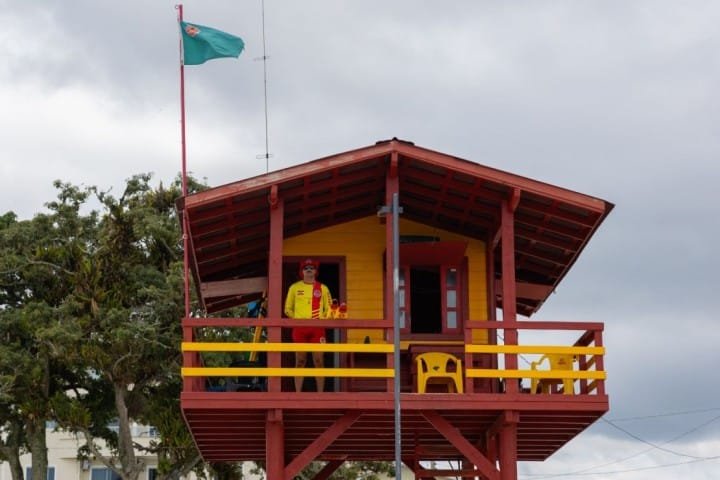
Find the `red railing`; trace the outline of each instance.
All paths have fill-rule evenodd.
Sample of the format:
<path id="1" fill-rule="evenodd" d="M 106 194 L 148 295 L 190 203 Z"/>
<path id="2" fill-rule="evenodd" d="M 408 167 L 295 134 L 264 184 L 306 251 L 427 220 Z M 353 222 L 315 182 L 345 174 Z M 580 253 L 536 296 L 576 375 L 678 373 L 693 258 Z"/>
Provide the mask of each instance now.
<path id="1" fill-rule="evenodd" d="M 393 330 L 391 321 L 348 319 L 322 320 L 308 320 L 240 318 L 185 318 L 183 322 L 183 364 L 184 392 L 206 391 L 206 377 L 234 375 L 240 376 L 249 375 L 268 377 L 268 391 L 280 391 L 280 377 L 292 376 L 374 377 L 386 379 L 386 392 L 392 392 L 393 362 Z M 502 387 L 494 390 L 510 393 L 532 392 L 522 382 L 529 379 L 531 384 L 566 384 L 565 392 L 583 395 L 594 394 L 605 395 L 604 348 L 602 340 L 603 324 L 582 322 L 519 321 L 515 322 L 492 321 L 466 321 L 464 327 L 464 340 L 446 342 L 439 334 L 435 340 L 402 340 L 403 353 L 419 345 L 428 350 L 436 349 L 441 351 L 451 345 L 464 357 L 465 393 L 478 393 L 473 378 L 489 379 Z M 229 342 L 201 343 L 196 341 L 196 330 L 203 328 L 233 329 L 255 327 L 266 328 L 279 339 L 278 329 L 298 326 L 316 326 L 337 330 L 378 328 L 384 331 L 384 343 L 364 344 L 355 343 L 309 344 L 266 343 L 261 344 Z M 370 369 L 366 368 L 298 369 L 282 368 L 280 353 L 289 351 L 311 351 L 339 352 L 342 356 L 358 353 L 376 353 L 386 355 L 385 368 Z M 251 368 L 210 368 L 202 365 L 201 356 L 202 351 L 246 352 L 257 351 L 267 352 L 267 366 Z M 497 344 L 497 338 L 517 338 L 507 332 L 532 331 L 579 331 L 581 336 L 571 345 L 528 345 L 521 342 L 517 345 Z M 523 369 L 519 368 L 507 369 L 499 365 L 518 365 L 518 356 L 527 362 L 526 355 L 538 356 L 569 355 L 577 362 L 577 368 L 558 370 Z M 473 343 L 473 330 L 487 330 L 488 344 Z M 562 388 L 553 387 L 550 392 L 560 392 Z M 574 389 L 575 381 L 580 387 Z M 568 384 L 573 392 L 568 392 Z"/>

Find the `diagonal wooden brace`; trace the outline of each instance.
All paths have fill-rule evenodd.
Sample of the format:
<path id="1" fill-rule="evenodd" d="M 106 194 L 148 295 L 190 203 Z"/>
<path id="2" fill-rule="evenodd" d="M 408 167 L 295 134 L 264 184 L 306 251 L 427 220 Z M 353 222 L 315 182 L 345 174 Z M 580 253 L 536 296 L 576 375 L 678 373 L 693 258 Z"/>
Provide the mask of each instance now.
<path id="1" fill-rule="evenodd" d="M 316 474 L 313 480 L 325 480 L 329 479 L 332 474 L 344 463 L 344 460 L 336 459 L 328 462 L 322 470 Z"/>
<path id="2" fill-rule="evenodd" d="M 464 437 L 460 431 L 434 410 L 425 410 L 420 412 L 427 421 L 470 461 L 478 468 L 479 472 L 489 480 L 500 480 L 500 473 L 494 465 L 474 446 Z"/>
<path id="3" fill-rule="evenodd" d="M 360 411 L 353 410 L 347 412 L 341 417 L 329 428 L 309 445 L 284 468 L 284 480 L 292 480 L 298 473 L 321 453 L 335 440 L 347 430 L 361 415 Z"/>

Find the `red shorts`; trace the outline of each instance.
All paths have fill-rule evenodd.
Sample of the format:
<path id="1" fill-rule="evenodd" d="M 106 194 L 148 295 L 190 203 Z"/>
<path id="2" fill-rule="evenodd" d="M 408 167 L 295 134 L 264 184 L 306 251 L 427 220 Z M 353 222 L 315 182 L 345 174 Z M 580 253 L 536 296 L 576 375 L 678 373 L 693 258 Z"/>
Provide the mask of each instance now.
<path id="1" fill-rule="evenodd" d="M 293 342 L 298 343 L 321 343 L 321 339 L 325 339 L 325 329 L 321 327 L 297 327 L 292 329 L 292 338 Z"/>

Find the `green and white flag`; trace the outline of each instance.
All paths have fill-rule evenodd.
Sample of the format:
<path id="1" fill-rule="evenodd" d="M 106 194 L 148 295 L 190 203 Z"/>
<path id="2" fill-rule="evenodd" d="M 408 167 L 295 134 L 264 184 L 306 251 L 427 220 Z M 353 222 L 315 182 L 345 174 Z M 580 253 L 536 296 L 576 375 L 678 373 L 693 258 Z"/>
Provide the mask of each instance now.
<path id="1" fill-rule="evenodd" d="M 184 65 L 197 65 L 202 64 L 211 59 L 229 57 L 238 57 L 244 48 L 244 43 L 241 38 L 212 28 L 196 24 L 189 23 L 182 21 L 180 24 L 182 36 L 183 54 Z"/>

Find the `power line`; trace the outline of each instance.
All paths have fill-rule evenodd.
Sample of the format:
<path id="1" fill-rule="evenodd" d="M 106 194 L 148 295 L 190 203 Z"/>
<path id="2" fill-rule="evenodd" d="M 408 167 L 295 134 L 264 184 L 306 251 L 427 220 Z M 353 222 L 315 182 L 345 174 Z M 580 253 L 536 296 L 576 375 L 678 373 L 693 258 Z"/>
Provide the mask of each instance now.
<path id="1" fill-rule="evenodd" d="M 656 449 L 678 456 L 696 459 L 701 459 L 706 457 L 700 457 L 692 455 L 686 454 L 662 447 L 661 445 L 655 444 L 640 437 L 608 420 L 601 418 L 600 420 L 608 424 L 631 437 Z"/>
<path id="2" fill-rule="evenodd" d="M 655 447 L 653 446 L 642 451 L 632 455 L 614 461 L 608 462 L 604 464 L 592 467 L 587 468 L 579 471 L 580 472 L 584 472 L 598 468 L 606 467 L 614 464 L 621 463 L 644 454 L 655 449 Z M 701 424 L 691 429 L 676 436 L 671 439 L 660 444 L 661 445 L 666 445 L 682 438 L 717 420 L 720 416 L 716 416 L 708 421 Z"/>
<path id="3" fill-rule="evenodd" d="M 677 416 L 682 415 L 686 415 L 698 413 L 704 413 L 714 411 L 720 411 L 720 407 L 714 407 L 716 408 L 711 408 L 694 410 L 675 412 L 657 414 L 651 415 L 619 418 L 611 419 L 612 422 L 618 422 L 649 419 L 655 418 Z"/>
<path id="4" fill-rule="evenodd" d="M 577 473 L 573 472 L 569 473 L 555 474 L 549 476 L 537 477 L 536 478 L 540 479 L 556 477 L 579 476 L 610 475 L 626 473 L 639 471 L 659 469 L 702 462 L 707 461 L 711 461 L 720 459 L 720 455 L 716 456 L 706 457 L 680 462 L 643 467 L 638 467 L 629 469 L 621 470 L 597 472 Z M 526 474 L 529 476 L 536 476 L 532 474 Z"/>
<path id="5" fill-rule="evenodd" d="M 632 438 L 652 446 L 651 447 L 635 454 L 605 463 L 566 473 L 546 474 L 525 474 L 539 480 L 574 475 L 594 475 L 607 472 L 588 472 L 590 471 L 626 461 L 644 454 L 655 449 L 681 456 L 692 458 L 692 461 L 672 464 L 668 464 L 667 466 L 681 465 L 687 463 L 693 463 L 699 461 L 713 460 L 720 457 L 698 457 L 677 452 L 662 447 L 661 445 L 666 445 L 686 436 L 720 419 L 720 415 L 718 415 L 658 445 L 649 442 L 628 431 L 621 428 L 606 419 L 600 419 L 618 429 Z M 651 417 L 662 416 L 676 415 L 681 413 L 671 414 L 655 415 Z M 622 473 L 636 470 L 622 470 L 614 473 Z M 706 411 L 712 411 L 718 409 L 709 409 Z"/>

